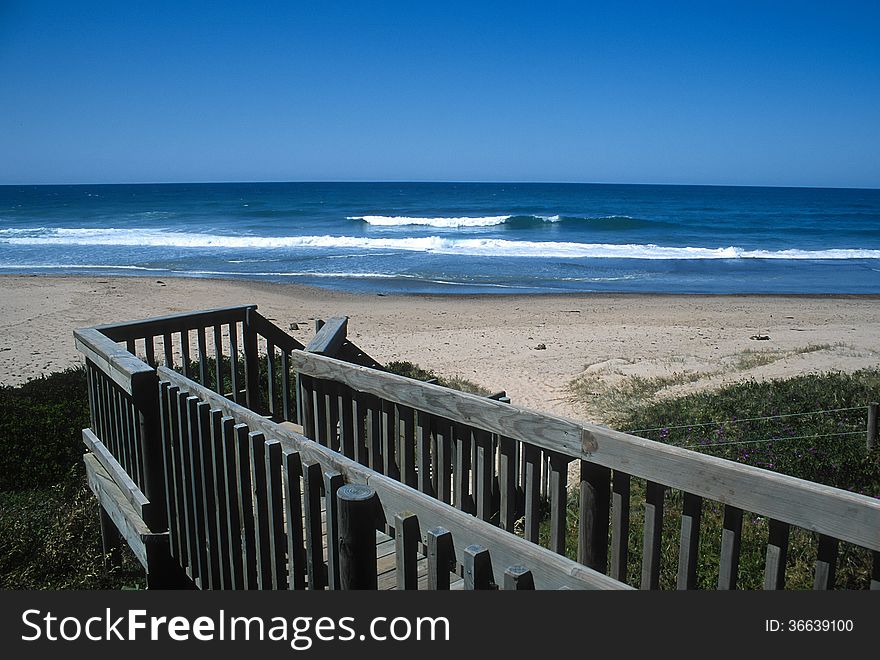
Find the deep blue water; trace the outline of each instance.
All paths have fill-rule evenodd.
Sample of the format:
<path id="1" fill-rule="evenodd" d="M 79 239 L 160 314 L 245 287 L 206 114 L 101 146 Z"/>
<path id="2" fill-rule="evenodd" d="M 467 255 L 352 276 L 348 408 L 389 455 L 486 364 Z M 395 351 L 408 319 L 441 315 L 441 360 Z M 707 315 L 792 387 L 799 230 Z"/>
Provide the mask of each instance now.
<path id="1" fill-rule="evenodd" d="M 350 290 L 378 292 L 482 293 L 597 291 L 705 293 L 880 293 L 880 190 L 575 184 L 377 183 L 245 183 L 43 186 L 0 186 L 0 273 L 74 273 L 237 278 L 299 283 Z"/>

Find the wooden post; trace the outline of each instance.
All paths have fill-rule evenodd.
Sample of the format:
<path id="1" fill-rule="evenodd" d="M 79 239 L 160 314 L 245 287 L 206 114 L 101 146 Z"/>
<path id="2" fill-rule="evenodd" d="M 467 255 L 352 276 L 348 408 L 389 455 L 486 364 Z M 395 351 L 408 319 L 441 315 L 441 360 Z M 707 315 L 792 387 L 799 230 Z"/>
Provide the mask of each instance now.
<path id="1" fill-rule="evenodd" d="M 504 590 L 535 590 L 534 578 L 530 570 L 520 564 L 506 568 L 504 575 Z"/>
<path id="2" fill-rule="evenodd" d="M 397 586 L 399 590 L 416 590 L 418 585 L 418 546 L 420 538 L 418 519 L 415 514 L 404 512 L 395 515 L 395 547 Z"/>
<path id="3" fill-rule="evenodd" d="M 427 535 L 428 590 L 448 590 L 450 586 L 450 572 L 456 569 L 454 547 L 451 533 L 442 527 L 438 527 L 428 530 Z"/>
<path id="4" fill-rule="evenodd" d="M 579 518 L 578 553 L 578 561 L 602 573 L 607 573 L 611 480 L 610 469 L 585 461 L 580 461 Z"/>
<path id="5" fill-rule="evenodd" d="M 464 549 L 464 581 L 466 590 L 492 590 L 497 588 L 494 578 L 489 549 L 477 544 L 472 544 Z"/>
<path id="6" fill-rule="evenodd" d="M 336 494 L 338 509 L 339 587 L 344 590 L 360 589 L 365 590 L 376 590 L 378 582 L 376 548 L 376 492 L 367 486 L 348 484 L 338 488 Z"/>
<path id="7" fill-rule="evenodd" d="M 161 533 L 168 530 L 168 522 L 165 499 L 166 495 L 165 478 L 159 405 L 159 382 L 155 370 L 148 372 L 143 372 L 132 378 L 131 386 L 133 403 L 137 414 L 138 435 L 144 480 L 143 487 L 144 495 L 150 500 L 150 508 L 145 512 L 144 521 L 153 533 Z"/>
<path id="8" fill-rule="evenodd" d="M 867 439 L 866 443 L 868 451 L 876 449 L 878 442 L 878 409 L 880 409 L 880 405 L 876 402 L 870 402 L 868 406 L 867 433 Z"/>

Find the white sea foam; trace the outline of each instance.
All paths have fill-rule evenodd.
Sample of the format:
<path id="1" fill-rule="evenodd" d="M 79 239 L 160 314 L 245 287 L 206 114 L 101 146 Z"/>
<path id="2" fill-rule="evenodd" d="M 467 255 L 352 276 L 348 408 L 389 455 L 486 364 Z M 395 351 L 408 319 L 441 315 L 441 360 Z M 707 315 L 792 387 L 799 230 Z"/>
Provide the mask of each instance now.
<path id="1" fill-rule="evenodd" d="M 400 226 L 429 226 L 439 228 L 484 227 L 499 225 L 507 221 L 511 216 L 507 215 L 501 216 L 471 217 L 418 217 L 396 216 L 365 215 L 367 216 L 352 216 L 345 219 L 352 220 L 360 220 L 374 226 L 383 226 L 387 227 Z"/>
<path id="2" fill-rule="evenodd" d="M 695 259 L 763 259 L 809 260 L 880 259 L 880 250 L 839 248 L 822 250 L 787 249 L 783 250 L 752 250 L 734 246 L 723 247 L 661 246 L 650 244 L 617 244 L 540 241 L 515 241 L 491 238 L 452 239 L 438 236 L 390 238 L 350 236 L 278 236 L 222 235 L 155 230 L 129 229 L 84 229 L 57 228 L 38 231 L 0 230 L 0 244 L 21 245 L 61 245 L 247 249 L 326 249 L 395 250 L 468 256 L 485 256 L 561 258 L 598 258 L 672 260 Z"/>

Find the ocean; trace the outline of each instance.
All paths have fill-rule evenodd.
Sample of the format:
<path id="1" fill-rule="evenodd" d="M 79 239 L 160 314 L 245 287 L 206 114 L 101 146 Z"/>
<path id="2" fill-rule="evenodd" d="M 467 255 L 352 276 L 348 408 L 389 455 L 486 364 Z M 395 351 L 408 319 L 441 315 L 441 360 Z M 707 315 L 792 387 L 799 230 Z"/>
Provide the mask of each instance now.
<path id="1" fill-rule="evenodd" d="M 848 294 L 880 293 L 880 190 L 645 185 L 478 183 L 232 183 L 194 184 L 0 186 L 0 273 L 118 275 L 226 278 L 298 283 L 358 292 L 447 294 L 601 292 Z"/>

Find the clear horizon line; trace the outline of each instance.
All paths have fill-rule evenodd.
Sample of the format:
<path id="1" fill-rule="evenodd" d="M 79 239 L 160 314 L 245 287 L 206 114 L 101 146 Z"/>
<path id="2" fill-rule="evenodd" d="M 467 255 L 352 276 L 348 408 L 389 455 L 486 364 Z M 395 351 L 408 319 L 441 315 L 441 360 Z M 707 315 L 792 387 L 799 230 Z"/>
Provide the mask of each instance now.
<path id="1" fill-rule="evenodd" d="M 855 186 L 755 184 L 705 183 L 678 183 L 599 181 L 562 180 L 556 181 L 514 180 L 486 180 L 416 179 L 409 180 L 399 179 L 354 180 L 348 179 L 327 179 L 323 180 L 313 179 L 291 180 L 272 179 L 254 180 L 210 180 L 188 181 L 140 181 L 118 182 L 84 182 L 0 183 L 0 187 L 59 186 L 169 185 L 289 184 L 419 184 L 534 185 L 587 185 L 693 187 L 810 189 L 831 190 L 880 190 L 880 185 L 875 187 Z"/>

